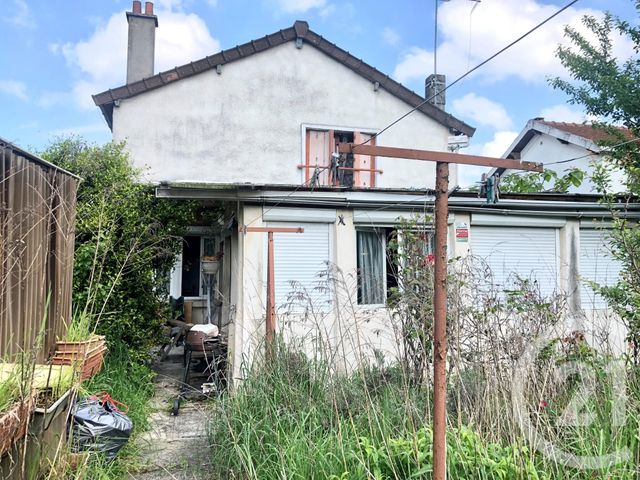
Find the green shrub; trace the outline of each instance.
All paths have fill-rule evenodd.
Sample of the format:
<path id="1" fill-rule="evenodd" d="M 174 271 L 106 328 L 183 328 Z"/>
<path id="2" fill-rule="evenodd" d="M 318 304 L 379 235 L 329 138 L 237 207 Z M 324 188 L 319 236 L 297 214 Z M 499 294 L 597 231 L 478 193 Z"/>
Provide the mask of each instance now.
<path id="1" fill-rule="evenodd" d="M 158 337 L 165 307 L 168 276 L 181 245 L 181 238 L 188 225 L 195 223 L 197 208 L 192 202 L 163 200 L 155 198 L 154 187 L 137 182 L 138 172 L 131 166 L 123 144 L 90 145 L 79 139 L 64 139 L 51 144 L 42 154 L 43 158 L 80 176 L 83 180 L 79 186 L 77 200 L 76 241 L 73 292 L 73 301 L 77 313 L 82 318 L 91 318 L 98 333 L 105 334 L 109 343 L 116 341 L 123 342 L 133 351 L 143 355 Z"/>

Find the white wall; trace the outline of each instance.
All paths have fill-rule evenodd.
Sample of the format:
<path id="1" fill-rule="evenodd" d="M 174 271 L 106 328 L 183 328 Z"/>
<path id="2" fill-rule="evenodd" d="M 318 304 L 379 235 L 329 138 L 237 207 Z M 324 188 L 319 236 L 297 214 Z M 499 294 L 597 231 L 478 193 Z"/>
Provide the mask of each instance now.
<path id="1" fill-rule="evenodd" d="M 540 162 L 545 164 L 544 168 L 555 171 L 560 176 L 564 176 L 569 169 L 577 168 L 585 172 L 593 173 L 593 169 L 589 164 L 595 160 L 601 160 L 600 155 L 583 156 L 593 153 L 583 147 L 570 143 L 563 143 L 553 136 L 546 134 L 539 134 L 531 139 L 530 141 L 521 152 L 521 159 L 525 161 Z M 596 193 L 593 183 L 586 177 L 580 187 L 570 187 L 568 193 L 581 193 L 585 194 Z M 617 192 L 624 191 L 622 184 L 622 176 L 621 172 L 617 171 L 612 175 L 613 191 Z M 577 157 L 584 157 L 564 163 L 553 163 L 556 162 L 572 159 Z M 552 187 L 554 182 L 550 182 L 547 186 Z"/>
<path id="2" fill-rule="evenodd" d="M 296 166 L 304 162 L 303 124 L 377 131 L 412 108 L 382 89 L 375 92 L 371 83 L 308 44 L 298 49 L 290 42 L 223 66 L 221 75 L 212 70 L 122 101 L 113 114 L 113 137 L 115 141 L 126 140 L 134 164 L 144 170 L 144 180 L 155 183 L 163 181 L 183 182 L 281 184 L 297 185 L 303 181 L 303 171 Z M 377 144 L 444 151 L 447 145 L 448 129 L 417 111 L 381 136 Z M 378 158 L 378 168 L 384 169 L 377 186 L 387 188 L 434 187 L 434 163 Z M 451 181 L 455 184 L 456 172 L 453 168 Z"/>
<path id="3" fill-rule="evenodd" d="M 354 220 L 354 209 L 336 209 L 332 220 L 327 220 L 330 224 L 331 247 L 330 261 L 339 269 L 334 294 L 335 308 L 326 315 L 283 315 L 279 310 L 278 329 L 288 341 L 302 342 L 308 353 L 316 353 L 319 342 L 333 357 L 333 365 L 339 371 L 352 371 L 364 359 L 372 359 L 375 351 L 382 352 L 388 362 L 398 356 L 398 348 L 391 318 L 387 309 L 381 306 L 365 306 L 356 304 L 356 228 L 363 220 Z M 557 255 L 556 268 L 558 277 L 551 287 L 567 295 L 566 318 L 576 320 L 578 326 L 595 339 L 603 339 L 602 332 L 609 332 L 609 339 L 617 352 L 621 348 L 624 332 L 615 316 L 605 309 L 594 311 L 583 305 L 584 311 L 580 308 L 580 225 L 578 220 L 560 217 L 531 217 L 519 215 L 503 216 L 457 212 L 449 217 L 449 248 L 451 256 L 464 256 L 474 254 L 473 247 L 479 226 L 485 229 L 493 221 L 495 245 L 499 246 L 504 240 L 505 232 L 512 228 L 530 227 L 539 230 L 548 230 L 557 237 L 555 251 Z M 266 244 L 264 233 L 239 234 L 240 250 L 245 253 L 240 258 L 242 272 L 238 313 L 234 327 L 235 341 L 231 345 L 234 350 L 234 378 L 242 378 L 241 364 L 254 359 L 264 342 Z M 240 207 L 239 224 L 251 222 L 251 226 L 263 226 L 263 208 L 256 206 Z M 455 228 L 467 228 L 470 236 L 466 241 L 455 237 Z M 304 209 L 291 208 L 292 218 Z M 396 218 L 394 212 L 385 211 L 389 218 Z M 271 209 L 265 207 L 265 212 L 274 213 Z M 285 206 L 274 210 L 288 210 Z M 297 222 L 292 221 L 290 226 L 297 226 Z"/>

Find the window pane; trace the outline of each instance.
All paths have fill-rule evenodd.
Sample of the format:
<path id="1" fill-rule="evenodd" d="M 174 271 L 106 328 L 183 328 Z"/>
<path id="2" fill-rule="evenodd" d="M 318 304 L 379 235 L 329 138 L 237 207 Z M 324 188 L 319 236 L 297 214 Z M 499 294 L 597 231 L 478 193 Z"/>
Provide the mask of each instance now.
<path id="1" fill-rule="evenodd" d="M 385 260 L 384 247 L 384 238 L 378 232 L 372 231 L 357 231 L 357 259 L 358 281 L 358 304 L 383 304 L 385 301 L 385 281 L 384 264 Z"/>
<path id="2" fill-rule="evenodd" d="M 200 296 L 200 237 L 196 236 L 186 236 L 183 243 L 182 286 L 182 296 Z"/>
<path id="3" fill-rule="evenodd" d="M 202 238 L 203 245 L 203 249 L 202 256 L 215 256 L 216 254 L 216 243 L 214 238 L 206 237 L 207 238 Z"/>

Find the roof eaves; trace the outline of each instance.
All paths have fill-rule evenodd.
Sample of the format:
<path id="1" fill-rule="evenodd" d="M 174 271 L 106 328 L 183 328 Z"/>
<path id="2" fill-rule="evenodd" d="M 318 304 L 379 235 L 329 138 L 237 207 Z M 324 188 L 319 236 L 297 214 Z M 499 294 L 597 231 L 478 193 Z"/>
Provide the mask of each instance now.
<path id="1" fill-rule="evenodd" d="M 313 31 L 309 30 L 304 40 L 333 59 L 343 64 L 365 78 L 372 82 L 378 82 L 380 87 L 414 107 L 422 104 L 418 109 L 423 113 L 435 119 L 444 125 L 472 137 L 476 129 L 429 103 L 424 103 L 424 98 L 365 62 L 355 57 L 348 52 Z"/>
<path id="2" fill-rule="evenodd" d="M 335 60 L 372 82 L 378 82 L 379 86 L 398 98 L 444 125 L 471 137 L 475 133 L 475 129 L 462 121 L 429 103 L 424 103 L 424 98 L 378 70 L 309 29 L 308 22 L 296 21 L 293 26 L 275 33 L 217 53 L 199 60 L 154 75 L 133 83 L 93 95 L 94 102 L 101 110 L 110 128 L 112 129 L 114 103 L 118 100 L 125 99 L 155 89 L 172 82 L 198 74 L 217 67 L 299 38 L 313 46 Z"/>

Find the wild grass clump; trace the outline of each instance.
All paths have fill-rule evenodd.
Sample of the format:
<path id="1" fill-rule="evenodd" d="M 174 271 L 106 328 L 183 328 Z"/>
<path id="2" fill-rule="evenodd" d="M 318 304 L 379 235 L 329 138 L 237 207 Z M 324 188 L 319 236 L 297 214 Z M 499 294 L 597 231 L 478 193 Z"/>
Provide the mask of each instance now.
<path id="1" fill-rule="evenodd" d="M 347 376 L 334 375 L 325 365 L 310 361 L 304 355 L 280 345 L 268 365 L 255 366 L 234 394 L 216 402 L 209 427 L 213 471 L 212 478 L 273 479 L 287 478 L 308 479 L 386 479 L 431 478 L 431 439 L 429 391 L 408 382 L 400 369 L 368 367 Z M 486 442 L 468 428 L 462 427 L 449 433 L 449 470 L 451 478 L 545 478 L 536 473 L 531 452 L 523 446 L 505 446 Z"/>

